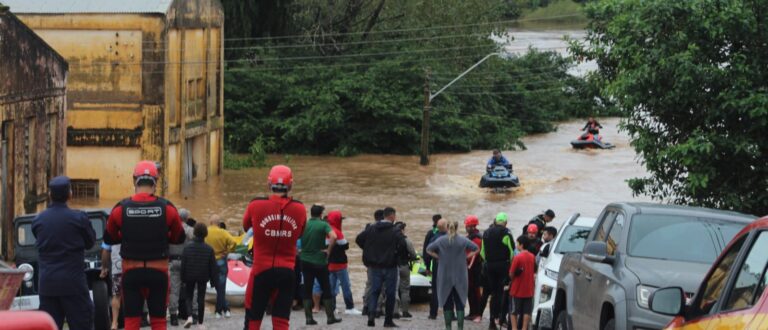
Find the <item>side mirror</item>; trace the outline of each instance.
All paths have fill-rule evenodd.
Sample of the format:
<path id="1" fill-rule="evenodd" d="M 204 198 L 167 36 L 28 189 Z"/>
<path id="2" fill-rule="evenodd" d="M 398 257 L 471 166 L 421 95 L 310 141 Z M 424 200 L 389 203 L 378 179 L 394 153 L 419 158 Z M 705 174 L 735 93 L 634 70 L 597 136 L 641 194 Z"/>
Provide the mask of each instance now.
<path id="1" fill-rule="evenodd" d="M 608 256 L 607 247 L 607 243 L 600 241 L 591 241 L 585 245 L 583 252 L 584 257 L 588 260 L 595 262 L 613 264 L 613 258 Z"/>
<path id="2" fill-rule="evenodd" d="M 653 292 L 650 297 L 649 302 L 650 309 L 654 312 L 665 315 L 674 316 L 682 315 L 685 304 L 685 297 L 682 288 L 678 287 L 669 287 L 660 289 Z"/>

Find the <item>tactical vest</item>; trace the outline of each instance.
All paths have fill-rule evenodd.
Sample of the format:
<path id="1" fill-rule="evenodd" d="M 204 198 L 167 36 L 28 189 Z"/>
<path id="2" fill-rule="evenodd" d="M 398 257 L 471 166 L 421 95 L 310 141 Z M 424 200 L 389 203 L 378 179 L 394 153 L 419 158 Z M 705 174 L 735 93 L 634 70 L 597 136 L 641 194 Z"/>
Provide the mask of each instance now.
<path id="1" fill-rule="evenodd" d="M 493 225 L 484 232 L 483 239 L 484 253 L 486 262 L 509 262 L 511 258 L 509 247 L 503 243 L 503 239 L 505 236 L 509 236 L 507 228 L 502 226 Z M 511 243 L 511 236 L 510 241 Z"/>
<path id="2" fill-rule="evenodd" d="M 147 202 L 138 202 L 134 201 L 129 198 L 122 201 L 118 204 L 122 207 L 122 238 L 121 255 L 124 259 L 141 260 L 153 260 L 167 258 L 169 246 L 168 239 L 168 230 L 166 208 L 171 203 L 166 200 L 158 197 L 155 201 Z"/>

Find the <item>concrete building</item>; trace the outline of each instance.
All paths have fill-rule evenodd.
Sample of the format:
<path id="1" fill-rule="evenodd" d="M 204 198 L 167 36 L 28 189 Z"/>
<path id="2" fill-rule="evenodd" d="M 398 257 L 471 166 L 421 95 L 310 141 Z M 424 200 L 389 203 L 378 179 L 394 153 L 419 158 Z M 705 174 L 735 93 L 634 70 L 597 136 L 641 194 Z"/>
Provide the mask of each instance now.
<path id="1" fill-rule="evenodd" d="M 120 198 L 132 193 L 132 168 L 137 161 L 146 159 L 158 161 L 162 166 L 163 178 L 160 193 L 178 192 L 186 184 L 220 174 L 223 160 L 223 9 L 218 0 L 3 0 L 16 15 L 70 62 L 70 73 L 68 85 L 67 174 L 73 178 L 75 197 Z"/>
<path id="2" fill-rule="evenodd" d="M 66 140 L 66 92 L 68 65 L 64 59 L 4 6 L 0 4 L 0 193 L 0 231 L 2 239 L 2 254 L 7 257 L 12 253 L 12 221 L 16 215 L 38 212 L 45 208 L 48 194 L 47 183 L 53 177 L 64 173 Z"/>

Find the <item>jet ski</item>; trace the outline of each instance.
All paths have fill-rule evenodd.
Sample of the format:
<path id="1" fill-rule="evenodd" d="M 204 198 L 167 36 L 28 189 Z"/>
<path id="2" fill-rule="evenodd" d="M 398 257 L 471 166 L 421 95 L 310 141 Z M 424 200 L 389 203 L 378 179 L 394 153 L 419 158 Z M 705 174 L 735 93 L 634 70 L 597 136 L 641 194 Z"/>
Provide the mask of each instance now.
<path id="1" fill-rule="evenodd" d="M 596 133 L 591 132 L 581 136 L 576 140 L 571 141 L 572 147 L 576 149 L 611 149 L 615 147 L 615 145 L 603 141 L 601 136 Z"/>
<path id="2" fill-rule="evenodd" d="M 488 171 L 480 180 L 479 187 L 484 188 L 504 188 L 519 187 L 520 185 L 519 179 L 513 172 L 510 164 L 509 168 L 502 166 L 496 166 Z"/>
<path id="3" fill-rule="evenodd" d="M 410 278 L 410 297 L 413 302 L 425 302 L 430 300 L 431 294 L 430 292 L 431 288 L 431 276 L 428 276 L 426 272 L 426 266 L 421 256 L 417 255 L 417 260 L 412 263 Z"/>

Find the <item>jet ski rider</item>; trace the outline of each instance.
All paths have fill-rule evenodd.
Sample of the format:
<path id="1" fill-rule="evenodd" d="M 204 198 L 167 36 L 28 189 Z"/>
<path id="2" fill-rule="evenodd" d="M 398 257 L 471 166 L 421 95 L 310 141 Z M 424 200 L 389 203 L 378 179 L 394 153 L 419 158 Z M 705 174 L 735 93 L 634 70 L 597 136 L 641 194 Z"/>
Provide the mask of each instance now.
<path id="1" fill-rule="evenodd" d="M 490 171 L 496 166 L 503 166 L 508 169 L 510 169 L 511 165 L 507 159 L 502 155 L 500 150 L 498 149 L 494 149 L 492 158 L 487 162 L 487 170 Z"/>

